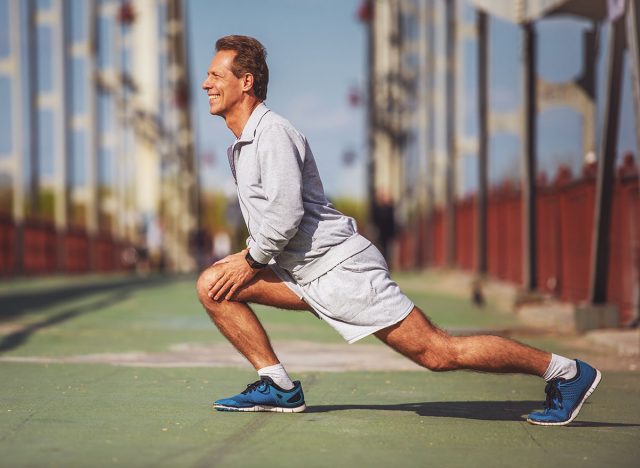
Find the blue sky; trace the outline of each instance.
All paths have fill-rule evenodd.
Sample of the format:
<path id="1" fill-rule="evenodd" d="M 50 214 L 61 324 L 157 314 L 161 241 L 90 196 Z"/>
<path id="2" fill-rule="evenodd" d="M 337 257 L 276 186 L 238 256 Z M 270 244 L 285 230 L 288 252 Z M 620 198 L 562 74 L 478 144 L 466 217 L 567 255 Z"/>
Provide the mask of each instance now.
<path id="1" fill-rule="evenodd" d="M 582 73 L 582 33 L 591 26 L 588 22 L 565 16 L 544 19 L 536 23 L 537 43 L 537 63 L 539 77 L 549 82 L 561 83 L 573 80 Z M 583 159 L 582 148 L 582 121 L 579 115 L 566 106 L 558 106 L 538 113 L 538 170 L 546 172 L 549 178 L 553 177 L 559 165 L 569 166 L 575 176 L 580 173 Z M 492 110 L 511 111 L 519 108 L 521 96 L 521 77 L 520 70 L 521 38 L 518 26 L 494 17 L 490 21 L 490 85 L 489 100 Z M 490 179 L 493 184 L 506 177 L 520 175 L 520 164 L 521 144 L 516 134 L 498 133 L 493 135 L 489 143 L 490 167 Z M 637 153 L 635 135 L 637 131 L 633 108 L 632 93 L 629 70 L 626 61 L 621 98 L 621 114 L 618 143 L 618 157 L 626 151 Z M 466 116 L 464 132 L 469 135 L 475 135 L 475 101 L 475 60 L 466 58 L 469 74 L 461 77 L 469 100 L 465 103 Z M 605 56 L 607 52 L 607 30 L 606 25 L 599 32 L 599 59 L 597 64 L 596 79 L 598 110 L 602 111 L 605 81 Z M 463 166 L 463 177 L 466 192 L 475 190 L 477 161 L 473 158 L 468 158 Z M 601 127 L 596 127 L 596 152 L 600 138 Z M 602 124 L 602 116 L 598 115 L 598 126 Z M 470 56 L 476 52 L 472 46 Z"/>
<path id="2" fill-rule="evenodd" d="M 271 80 L 267 105 L 287 118 L 305 134 L 311 143 L 327 191 L 330 196 L 363 196 L 365 185 L 366 140 L 364 107 L 351 107 L 348 103 L 348 94 L 352 88 L 366 89 L 365 62 L 366 53 L 365 28 L 355 17 L 361 0 L 187 0 L 191 69 L 198 154 L 215 154 L 215 164 L 202 166 L 202 186 L 209 190 L 234 191 L 224 152 L 233 139 L 223 120 L 209 115 L 207 98 L 200 87 L 213 54 L 216 39 L 227 34 L 246 34 L 259 38 L 268 49 Z M 521 93 L 520 60 L 521 35 L 517 26 L 492 17 L 490 21 L 490 106 L 505 111 L 518 109 Z M 538 21 L 538 67 L 540 75 L 548 81 L 560 82 L 570 80 L 579 75 L 582 65 L 581 36 L 589 23 L 565 18 Z M 552 176 L 559 164 L 569 165 L 575 173 L 579 172 L 583 156 L 581 145 L 582 122 L 576 113 L 565 107 L 558 107 L 539 114 L 538 160 L 540 169 Z M 495 134 L 489 143 L 491 182 L 519 175 L 521 146 L 516 135 Z M 460 111 L 465 117 L 458 132 L 473 136 L 475 131 L 475 42 L 469 41 L 459 47 L 464 65 L 458 78 L 465 90 Z M 634 118 L 631 87 L 627 62 L 622 92 L 619 143 L 619 153 L 635 151 L 637 126 Z M 40 118 L 41 172 L 51 174 L 53 164 L 49 148 L 53 139 L 53 115 L 43 110 Z M 10 106 L 4 106 L 0 111 L 0 153 L 8 153 L 12 143 Z M 465 193 L 475 188 L 477 162 L 472 156 L 463 159 L 462 185 Z M 7 0 L 0 0 L 0 57 L 8 53 L 8 33 Z M 600 99 L 604 92 L 604 67 L 607 31 L 605 26 L 600 32 L 600 52 L 597 83 Z M 45 47 L 38 56 L 43 88 L 52 82 L 43 79 L 51 74 L 50 51 Z M 0 101 L 13 104 L 9 81 L 3 77 L 0 81 Z M 474 10 L 461 2 L 462 11 L 459 16 L 469 23 L 474 19 Z M 342 161 L 346 151 L 356 153 L 356 163 L 347 168 Z M 111 180 L 107 156 L 101 158 L 105 180 Z M 71 73 L 75 82 L 83 83 L 81 71 L 72 64 Z M 73 174 L 79 184 L 84 167 L 76 161 Z M 36 36 L 41 46 L 50 46 L 44 29 Z M 81 0 L 75 0 L 73 11 L 86 4 Z M 74 88 L 74 95 L 83 95 L 81 88 Z M 441 135 L 443 118 L 436 122 Z M 73 140 L 72 146 L 82 148 L 81 142 Z M 71 34 L 74 38 L 80 31 L 72 28 Z M 40 0 L 41 6 L 51 2 Z M 22 117 L 27 122 L 27 111 Z M 24 22 L 26 9 L 22 8 Z"/>
<path id="3" fill-rule="evenodd" d="M 260 0 L 229 1 L 188 0 L 191 53 L 199 153 L 216 153 L 216 163 L 203 169 L 203 185 L 210 189 L 232 189 L 224 151 L 233 138 L 221 119 L 208 115 L 208 103 L 199 87 L 213 53 L 215 39 L 226 34 L 244 34 L 256 37 L 267 47 L 271 78 L 267 105 L 293 122 L 309 139 L 328 193 L 333 196 L 342 195 L 363 196 L 365 184 L 364 164 L 366 159 L 365 108 L 348 106 L 347 96 L 351 87 L 365 88 L 365 27 L 355 19 L 360 0 Z M 582 32 L 589 27 L 588 22 L 565 18 L 544 19 L 537 24 L 539 74 L 548 81 L 559 82 L 571 80 L 580 74 L 582 63 Z M 508 111 L 519 108 L 521 93 L 520 58 L 521 37 L 518 27 L 496 18 L 490 18 L 490 104 L 493 109 Z M 538 118 L 538 148 L 539 168 L 552 176 L 559 164 L 569 165 L 577 174 L 582 163 L 581 133 L 582 123 L 578 115 L 567 107 L 557 107 L 540 114 Z M 496 133 L 490 140 L 491 181 L 495 182 L 519 174 L 520 144 L 517 135 Z M 460 47 L 465 67 L 459 78 L 465 87 L 464 128 L 457 131 L 475 135 L 475 44 Z M 631 88 L 627 71 L 623 88 L 619 151 L 635 150 L 635 123 L 633 114 Z M 462 179 L 467 191 L 475 189 L 475 158 L 464 158 Z M 601 51 L 598 81 L 599 89 L 604 85 L 604 64 L 602 54 L 606 53 L 606 28 L 600 34 Z M 342 164 L 342 155 L 347 150 L 355 151 L 358 156 L 354 165 L 348 168 Z M 473 22 L 473 9 L 465 7 L 460 16 Z"/>
<path id="4" fill-rule="evenodd" d="M 203 170 L 203 185 L 209 189 L 229 189 L 232 185 L 226 158 L 226 148 L 234 138 L 222 119 L 209 115 L 207 98 L 200 87 L 213 54 L 215 41 L 222 36 L 230 34 L 250 35 L 260 40 L 267 47 L 270 76 L 267 105 L 288 119 L 307 136 L 317 161 L 327 192 L 333 195 L 362 196 L 364 185 L 363 160 L 365 156 L 364 107 L 349 107 L 348 96 L 350 88 L 364 85 L 365 29 L 355 18 L 359 0 L 319 0 L 225 1 L 189 0 L 187 4 L 189 16 L 192 78 L 199 152 L 215 152 L 216 164 Z M 347 150 L 356 151 L 359 162 L 346 169 L 342 163 L 342 155 Z"/>

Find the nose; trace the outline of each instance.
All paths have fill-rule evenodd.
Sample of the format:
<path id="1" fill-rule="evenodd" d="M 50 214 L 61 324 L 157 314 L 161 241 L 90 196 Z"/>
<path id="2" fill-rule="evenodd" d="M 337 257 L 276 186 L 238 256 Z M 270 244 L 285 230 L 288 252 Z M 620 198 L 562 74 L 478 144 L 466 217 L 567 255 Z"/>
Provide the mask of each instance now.
<path id="1" fill-rule="evenodd" d="M 206 91 L 207 90 L 210 88 L 209 82 L 209 78 L 207 77 L 202 84 L 202 89 Z"/>

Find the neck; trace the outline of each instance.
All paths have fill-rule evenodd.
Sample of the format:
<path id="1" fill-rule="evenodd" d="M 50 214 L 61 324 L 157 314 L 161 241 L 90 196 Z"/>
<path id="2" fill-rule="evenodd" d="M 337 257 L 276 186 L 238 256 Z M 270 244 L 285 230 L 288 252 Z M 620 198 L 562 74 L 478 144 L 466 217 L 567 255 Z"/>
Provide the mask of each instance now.
<path id="1" fill-rule="evenodd" d="M 245 126 L 255 108 L 262 102 L 253 97 L 249 97 L 233 110 L 235 111 L 224 116 L 227 127 L 232 131 L 236 138 L 240 137 Z"/>

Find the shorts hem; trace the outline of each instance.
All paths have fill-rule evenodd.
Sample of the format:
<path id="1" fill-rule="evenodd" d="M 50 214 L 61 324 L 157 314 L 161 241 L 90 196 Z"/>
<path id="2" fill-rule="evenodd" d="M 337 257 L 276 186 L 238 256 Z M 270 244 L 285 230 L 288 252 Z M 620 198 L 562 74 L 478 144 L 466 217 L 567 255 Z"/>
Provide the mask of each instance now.
<path id="1" fill-rule="evenodd" d="M 412 302 L 411 306 L 396 320 L 391 323 L 375 327 L 362 334 L 352 338 L 343 337 L 347 342 L 348 344 L 352 344 L 383 329 L 387 328 L 396 324 L 405 319 L 411 312 L 415 306 Z"/>
<path id="2" fill-rule="evenodd" d="M 288 288 L 302 300 L 305 300 L 304 296 L 301 291 L 300 287 L 290 276 L 288 277 L 288 273 L 280 267 L 274 262 L 269 264 L 269 268 L 273 271 Z"/>

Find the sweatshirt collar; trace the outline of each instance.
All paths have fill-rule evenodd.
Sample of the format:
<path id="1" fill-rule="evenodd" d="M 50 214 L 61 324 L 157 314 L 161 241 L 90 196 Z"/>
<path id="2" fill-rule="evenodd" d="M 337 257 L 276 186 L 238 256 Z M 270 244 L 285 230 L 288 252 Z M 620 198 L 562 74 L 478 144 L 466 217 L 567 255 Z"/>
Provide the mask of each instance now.
<path id="1" fill-rule="evenodd" d="M 262 118 L 266 113 L 270 111 L 264 103 L 260 103 L 253 111 L 250 117 L 246 123 L 244 127 L 240 137 L 236 142 L 251 142 L 255 137 L 256 129 Z"/>

